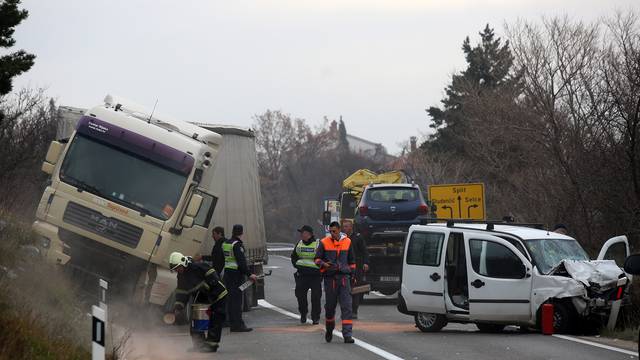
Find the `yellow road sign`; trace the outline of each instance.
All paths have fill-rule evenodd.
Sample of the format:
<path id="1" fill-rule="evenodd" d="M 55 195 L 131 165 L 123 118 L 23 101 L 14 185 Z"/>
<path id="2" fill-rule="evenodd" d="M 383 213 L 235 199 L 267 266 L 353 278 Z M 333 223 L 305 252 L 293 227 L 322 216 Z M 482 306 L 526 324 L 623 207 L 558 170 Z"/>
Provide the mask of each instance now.
<path id="1" fill-rule="evenodd" d="M 433 205 L 436 205 L 436 215 L 438 218 L 451 219 L 468 219 L 485 220 L 484 183 L 471 183 L 469 184 L 457 184 L 435 185 L 429 186 L 429 199 Z"/>

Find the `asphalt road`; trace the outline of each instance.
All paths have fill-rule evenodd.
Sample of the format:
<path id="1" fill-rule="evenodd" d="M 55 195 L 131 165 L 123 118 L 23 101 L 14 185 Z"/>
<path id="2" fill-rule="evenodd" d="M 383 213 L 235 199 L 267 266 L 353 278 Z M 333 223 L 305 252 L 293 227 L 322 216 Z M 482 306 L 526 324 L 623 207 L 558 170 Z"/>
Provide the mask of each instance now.
<path id="1" fill-rule="evenodd" d="M 438 333 L 421 333 L 414 325 L 413 318 L 399 313 L 393 300 L 384 296 L 368 295 L 359 312 L 360 319 L 354 321 L 354 336 L 357 340 L 355 345 L 344 344 L 337 336 L 330 345 L 324 342 L 323 325 L 300 324 L 297 318 L 297 306 L 293 291 L 293 270 L 288 259 L 272 254 L 268 268 L 274 271 L 267 279 L 266 302 L 245 314 L 245 322 L 254 328 L 254 332 L 238 334 L 224 330 L 221 348 L 217 354 L 194 354 L 186 351 L 190 346 L 190 340 L 184 327 L 173 327 L 133 333 L 127 358 L 146 359 L 323 359 L 374 359 L 378 358 L 395 359 L 472 359 L 476 360 L 511 359 L 525 360 L 542 359 L 577 359 L 581 360 L 624 359 L 636 359 L 630 346 L 608 349 L 593 345 L 576 342 L 582 340 L 574 337 L 565 338 L 546 336 L 535 333 L 522 334 L 514 328 L 500 334 L 485 334 L 478 332 L 474 325 L 450 324 Z M 585 339 L 590 342 L 598 339 Z"/>

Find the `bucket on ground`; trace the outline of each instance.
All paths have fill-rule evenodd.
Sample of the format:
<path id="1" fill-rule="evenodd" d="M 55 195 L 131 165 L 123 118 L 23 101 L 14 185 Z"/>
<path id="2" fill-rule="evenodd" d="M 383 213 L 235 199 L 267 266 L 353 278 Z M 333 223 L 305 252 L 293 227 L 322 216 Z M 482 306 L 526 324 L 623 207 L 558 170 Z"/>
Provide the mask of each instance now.
<path id="1" fill-rule="evenodd" d="M 191 305 L 191 331 L 201 333 L 206 332 L 209 326 L 210 311 L 209 308 L 210 304 L 195 303 Z"/>

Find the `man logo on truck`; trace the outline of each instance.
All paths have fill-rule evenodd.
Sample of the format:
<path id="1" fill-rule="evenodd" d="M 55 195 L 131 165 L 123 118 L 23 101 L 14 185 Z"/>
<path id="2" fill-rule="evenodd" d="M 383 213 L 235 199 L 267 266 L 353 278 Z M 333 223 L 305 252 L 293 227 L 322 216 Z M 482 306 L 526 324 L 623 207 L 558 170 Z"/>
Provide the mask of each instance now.
<path id="1" fill-rule="evenodd" d="M 91 214 L 90 218 L 94 223 L 95 221 L 95 230 L 100 233 L 104 233 L 108 230 L 115 231 L 116 229 L 117 231 L 118 223 L 112 220 L 97 214 Z"/>

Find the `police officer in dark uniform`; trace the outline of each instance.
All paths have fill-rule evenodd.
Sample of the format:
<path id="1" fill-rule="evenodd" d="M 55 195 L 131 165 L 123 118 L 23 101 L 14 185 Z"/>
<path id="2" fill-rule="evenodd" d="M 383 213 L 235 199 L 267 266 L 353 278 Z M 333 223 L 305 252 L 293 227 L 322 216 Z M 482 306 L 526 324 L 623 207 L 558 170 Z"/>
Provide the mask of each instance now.
<path id="1" fill-rule="evenodd" d="M 291 261 L 293 265 L 297 270 L 294 276 L 296 285 L 295 289 L 295 293 L 298 303 L 298 308 L 301 316 L 300 319 L 301 323 L 306 323 L 307 319 L 308 309 L 307 293 L 311 289 L 311 318 L 314 325 L 318 324 L 321 312 L 322 280 L 319 266 L 315 264 L 314 260 L 315 254 L 318 244 L 318 240 L 314 237 L 312 227 L 308 225 L 303 225 L 298 231 L 301 235 L 301 239 L 291 253 Z"/>
<path id="2" fill-rule="evenodd" d="M 232 233 L 232 237 L 224 242 L 222 246 L 225 262 L 223 280 L 229 292 L 229 319 L 231 332 L 247 332 L 252 331 L 252 328 L 247 327 L 242 319 L 242 311 L 243 295 L 239 287 L 245 280 L 245 276 L 248 276 L 254 283 L 257 279 L 256 275 L 251 273 L 248 268 L 241 238 L 243 234 L 243 226 L 238 224 L 233 226 Z"/>

